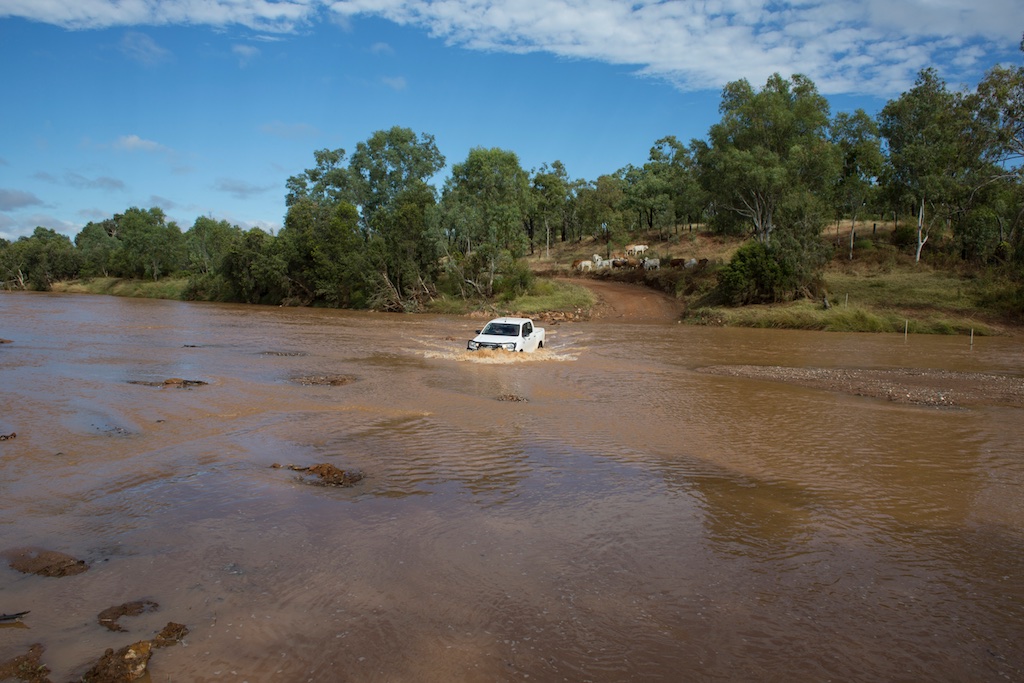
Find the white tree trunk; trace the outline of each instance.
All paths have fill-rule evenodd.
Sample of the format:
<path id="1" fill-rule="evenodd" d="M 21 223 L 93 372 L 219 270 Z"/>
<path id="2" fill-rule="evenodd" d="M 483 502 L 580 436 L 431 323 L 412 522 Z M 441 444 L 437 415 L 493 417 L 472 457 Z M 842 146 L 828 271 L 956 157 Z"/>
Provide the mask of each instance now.
<path id="1" fill-rule="evenodd" d="M 922 249 L 928 239 L 928 235 L 924 230 L 923 214 L 925 201 L 923 197 L 922 198 L 919 213 L 917 235 L 917 245 L 915 263 L 919 262 Z"/>

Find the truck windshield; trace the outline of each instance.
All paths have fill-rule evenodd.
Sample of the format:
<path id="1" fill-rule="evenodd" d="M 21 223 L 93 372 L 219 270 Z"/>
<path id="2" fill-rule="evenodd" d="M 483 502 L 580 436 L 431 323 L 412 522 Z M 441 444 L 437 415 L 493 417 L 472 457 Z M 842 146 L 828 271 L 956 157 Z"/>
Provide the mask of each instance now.
<path id="1" fill-rule="evenodd" d="M 488 335 L 505 336 L 519 336 L 519 326 L 514 324 L 490 323 L 482 330 L 482 334 Z"/>

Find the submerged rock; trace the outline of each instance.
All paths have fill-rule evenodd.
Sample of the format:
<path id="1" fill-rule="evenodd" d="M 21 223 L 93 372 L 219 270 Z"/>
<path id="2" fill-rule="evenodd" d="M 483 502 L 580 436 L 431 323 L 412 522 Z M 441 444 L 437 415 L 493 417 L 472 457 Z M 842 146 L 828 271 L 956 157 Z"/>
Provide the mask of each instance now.
<path id="1" fill-rule="evenodd" d="M 343 386 L 355 381 L 355 378 L 342 375 L 311 375 L 293 378 L 293 381 L 299 384 L 310 386 Z"/>
<path id="2" fill-rule="evenodd" d="M 14 680 L 26 683 L 50 683 L 49 675 L 51 670 L 41 663 L 41 658 L 45 648 L 41 643 L 35 643 L 30 646 L 26 654 L 17 656 L 0 663 L 0 681 Z"/>
<path id="3" fill-rule="evenodd" d="M 127 380 L 129 384 L 159 387 L 186 388 L 197 386 L 203 386 L 208 384 L 208 382 L 199 380 L 190 380 L 178 378 L 169 378 L 162 381 Z"/>
<path id="4" fill-rule="evenodd" d="M 137 616 L 146 612 L 156 611 L 159 607 L 158 603 L 148 600 L 139 600 L 125 603 L 105 609 L 99 613 L 97 618 L 99 623 L 103 626 L 112 631 L 124 631 L 127 630 L 118 623 L 118 619 L 123 616 Z"/>
<path id="5" fill-rule="evenodd" d="M 169 622 L 153 640 L 140 641 L 116 650 L 109 647 L 96 663 L 80 679 L 92 683 L 124 683 L 140 679 L 146 675 L 148 665 L 154 649 L 173 645 L 181 641 L 189 632 L 185 625 Z"/>
<path id="6" fill-rule="evenodd" d="M 63 577 L 79 574 L 88 570 L 89 566 L 86 562 L 60 552 L 33 548 L 20 548 L 6 551 L 4 555 L 8 560 L 11 568 L 23 573 L 51 577 Z"/>
<path id="7" fill-rule="evenodd" d="M 315 475 L 318 479 L 299 479 L 301 481 L 315 485 L 327 486 L 348 487 L 353 485 L 364 478 L 363 472 L 355 470 L 343 470 L 329 463 L 323 463 L 307 467 L 303 466 L 289 465 L 285 466 L 275 463 L 270 467 L 288 469 L 294 471 L 307 473 Z"/>

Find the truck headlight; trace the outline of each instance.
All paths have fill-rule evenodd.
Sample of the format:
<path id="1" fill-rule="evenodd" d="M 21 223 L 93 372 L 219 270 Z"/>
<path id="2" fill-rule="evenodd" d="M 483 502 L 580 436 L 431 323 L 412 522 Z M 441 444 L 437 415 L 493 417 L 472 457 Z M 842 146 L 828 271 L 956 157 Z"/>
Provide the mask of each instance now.
<path id="1" fill-rule="evenodd" d="M 502 347 L 506 350 L 511 351 L 515 351 L 516 349 L 516 343 L 512 342 L 514 343 L 506 343 L 502 344 Z"/>
<path id="2" fill-rule="evenodd" d="M 467 345 L 467 350 L 477 350 L 479 347 L 479 343 L 473 340 L 470 340 Z"/>

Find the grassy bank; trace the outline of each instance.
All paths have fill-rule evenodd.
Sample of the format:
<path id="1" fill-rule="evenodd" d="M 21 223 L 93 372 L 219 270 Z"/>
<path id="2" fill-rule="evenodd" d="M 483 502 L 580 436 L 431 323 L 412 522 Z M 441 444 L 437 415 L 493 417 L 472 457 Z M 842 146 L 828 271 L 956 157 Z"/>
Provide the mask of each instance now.
<path id="1" fill-rule="evenodd" d="M 457 315 L 477 314 L 484 317 L 491 317 L 516 313 L 531 316 L 538 316 L 543 313 L 560 312 L 584 316 L 591 310 L 596 303 L 595 297 L 585 286 L 538 276 L 528 292 L 518 296 L 487 301 L 481 300 L 467 300 L 444 296 L 436 299 L 427 306 L 430 313 Z"/>
<path id="2" fill-rule="evenodd" d="M 57 292 L 98 294 L 140 298 L 173 299 L 178 300 L 182 299 L 188 281 L 184 278 L 165 278 L 158 281 L 137 280 L 114 278 L 92 278 L 80 280 L 54 283 L 51 290 Z"/>
<path id="3" fill-rule="evenodd" d="M 584 313 L 590 310 L 596 303 L 593 294 L 583 286 L 538 277 L 528 292 L 519 296 L 490 301 L 460 299 L 446 296 L 438 297 L 427 305 L 427 312 L 440 314 L 465 315 L 476 313 L 495 316 L 516 313 L 532 315 L 553 311 Z M 130 297 L 182 300 L 189 280 L 183 278 L 165 278 L 155 282 L 151 281 L 113 278 L 91 278 L 89 279 L 54 283 L 51 291 L 69 293 L 81 293 Z"/>

